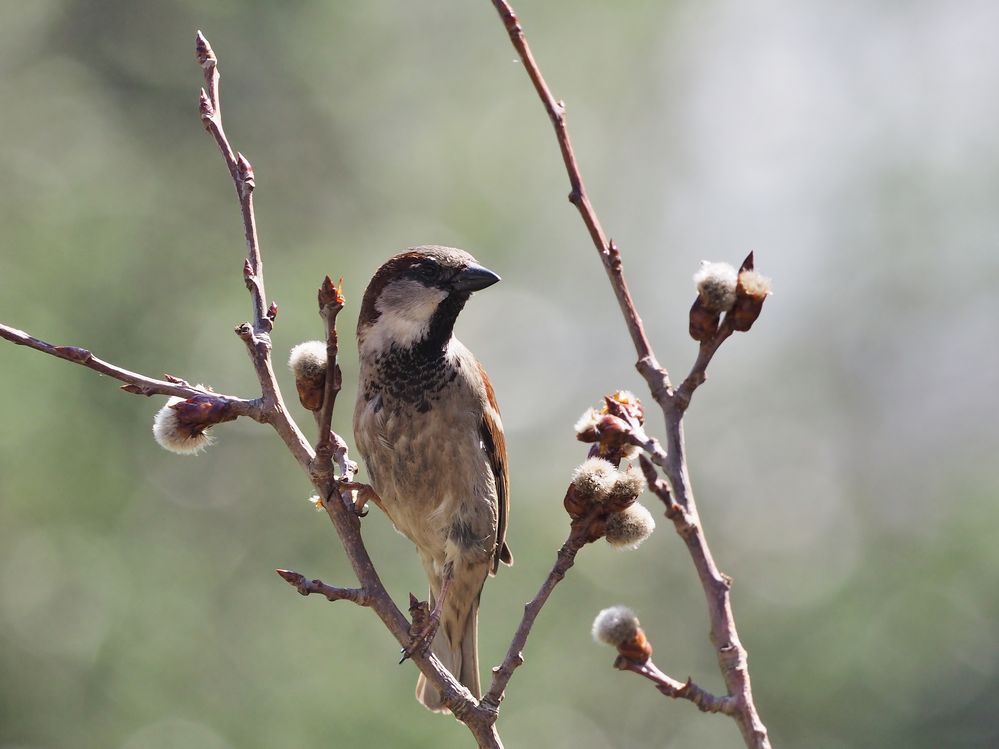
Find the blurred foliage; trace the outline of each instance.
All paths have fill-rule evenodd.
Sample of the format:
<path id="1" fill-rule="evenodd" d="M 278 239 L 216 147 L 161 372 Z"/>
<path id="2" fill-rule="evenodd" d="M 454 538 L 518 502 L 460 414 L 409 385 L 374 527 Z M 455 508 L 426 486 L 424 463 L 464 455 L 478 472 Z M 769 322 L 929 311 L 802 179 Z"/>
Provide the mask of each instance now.
<path id="1" fill-rule="evenodd" d="M 622 248 L 634 292 L 661 359 L 679 376 L 694 358 L 684 319 L 699 259 L 739 261 L 751 248 L 778 290 L 751 333 L 726 342 L 689 414 L 687 440 L 704 522 L 721 567 L 735 577 L 734 603 L 760 707 L 777 747 L 979 747 L 999 744 L 999 576 L 996 432 L 999 204 L 999 57 L 996 3 L 595 2 L 522 0 L 516 4 L 546 75 L 567 108 L 584 174 L 605 225 Z M 427 241 L 466 247 L 505 280 L 470 303 L 458 330 L 491 371 L 504 410 L 513 466 L 512 546 L 518 561 L 486 586 L 481 636 L 484 665 L 497 662 L 566 531 L 561 491 L 584 449 L 571 438 L 573 418 L 603 393 L 624 386 L 643 392 L 612 296 L 575 212 L 548 123 L 489 3 L 187 1 L 39 0 L 0 5 L 0 225 L 0 320 L 150 374 L 166 371 L 237 394 L 254 394 L 253 373 L 231 328 L 248 314 L 239 219 L 227 173 L 195 113 L 201 76 L 193 58 L 194 30 L 203 29 L 220 57 L 226 130 L 256 168 L 258 217 L 270 296 L 280 304 L 275 355 L 321 332 L 313 295 L 324 274 L 346 277 L 345 342 L 367 277 L 394 250 Z M 122 394 L 93 373 L 2 343 L 0 361 L 0 747 L 126 749 L 336 746 L 469 747 L 463 726 L 421 710 L 411 696 L 416 674 L 369 611 L 297 597 L 271 570 L 284 565 L 340 585 L 354 582 L 328 522 L 305 502 L 310 488 L 271 432 L 252 423 L 227 425 L 207 455 L 187 460 L 159 451 L 148 434 L 157 403 Z M 646 683 L 611 669 L 613 653 L 590 642 L 589 623 L 601 607 L 622 602 L 637 608 L 664 670 L 719 689 L 700 590 L 679 542 L 664 526 L 636 553 L 589 547 L 541 617 L 505 703 L 500 726 L 508 747 L 733 747 L 740 743 L 733 723 L 660 698 Z M 363 526 L 374 557 L 397 598 L 425 588 L 410 545 L 374 512 Z M 351 396 L 345 394 L 334 425 L 349 437 Z M 354 382 L 356 354 L 344 346 L 345 382 Z"/>

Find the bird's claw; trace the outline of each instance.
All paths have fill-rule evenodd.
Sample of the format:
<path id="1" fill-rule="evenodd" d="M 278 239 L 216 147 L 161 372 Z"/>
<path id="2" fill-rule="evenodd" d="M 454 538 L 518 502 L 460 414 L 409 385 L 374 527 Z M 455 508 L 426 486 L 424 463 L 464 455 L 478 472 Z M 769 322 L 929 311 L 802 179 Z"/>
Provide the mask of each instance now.
<path id="1" fill-rule="evenodd" d="M 370 485 L 354 482 L 343 482 L 342 489 L 351 491 L 354 495 L 352 503 L 354 512 L 357 516 L 362 518 L 367 516 L 368 512 L 366 505 L 371 502 L 384 511 L 381 499 Z"/>

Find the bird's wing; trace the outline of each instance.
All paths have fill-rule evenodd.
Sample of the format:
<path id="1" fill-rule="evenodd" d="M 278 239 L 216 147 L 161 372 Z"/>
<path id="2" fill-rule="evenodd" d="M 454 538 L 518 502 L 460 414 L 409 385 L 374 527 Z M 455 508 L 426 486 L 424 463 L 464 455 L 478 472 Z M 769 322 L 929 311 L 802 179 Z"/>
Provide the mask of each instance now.
<path id="1" fill-rule="evenodd" d="M 480 364 L 479 369 L 486 390 L 488 406 L 484 411 L 480 431 L 483 444 L 493 471 L 497 494 L 497 513 L 498 517 L 496 547 L 491 572 L 496 573 L 500 562 L 509 565 L 513 564 L 513 557 L 505 540 L 509 513 L 509 481 L 506 443 L 494 390 L 485 371 Z"/>

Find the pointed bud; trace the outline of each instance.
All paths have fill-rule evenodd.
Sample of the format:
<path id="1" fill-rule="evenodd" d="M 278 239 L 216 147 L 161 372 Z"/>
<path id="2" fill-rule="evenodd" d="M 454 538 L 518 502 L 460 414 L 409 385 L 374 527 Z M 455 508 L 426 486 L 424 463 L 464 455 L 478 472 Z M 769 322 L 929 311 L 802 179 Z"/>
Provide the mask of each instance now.
<path id="1" fill-rule="evenodd" d="M 83 364 L 92 360 L 93 354 L 85 348 L 73 346 L 54 346 L 54 353 L 58 356 L 73 362 Z"/>
<path id="2" fill-rule="evenodd" d="M 199 106 L 199 113 L 202 121 L 206 123 L 214 117 L 215 111 L 211 101 L 206 91 L 202 88 L 200 93 Z"/>
<path id="3" fill-rule="evenodd" d="M 213 65 L 217 63 L 217 59 L 208 41 L 199 29 L 196 35 L 196 57 L 200 65 L 204 67 L 210 64 Z"/>
<path id="4" fill-rule="evenodd" d="M 242 153 L 237 153 L 237 175 L 243 190 L 246 193 L 252 192 L 255 187 L 255 178 L 253 168 L 250 163 Z"/>
<path id="5" fill-rule="evenodd" d="M 344 306 L 345 300 L 342 292 L 343 286 L 343 277 L 341 277 L 338 284 L 334 285 L 328 274 L 321 285 L 318 295 L 318 299 L 320 310 L 328 306 Z"/>
<path id="6" fill-rule="evenodd" d="M 634 420 L 640 425 L 644 424 L 644 408 L 640 400 L 633 392 L 626 390 L 619 390 L 614 393 L 604 397 L 605 404 L 602 411 L 626 420 Z"/>
<path id="7" fill-rule="evenodd" d="M 272 301 L 268 308 L 266 315 L 272 321 L 276 320 L 278 312 L 278 305 Z"/>
<path id="8" fill-rule="evenodd" d="M 428 602 L 421 601 L 414 595 L 410 592 L 409 608 L 411 619 L 411 632 L 419 632 L 424 629 L 430 617 L 430 608 Z"/>

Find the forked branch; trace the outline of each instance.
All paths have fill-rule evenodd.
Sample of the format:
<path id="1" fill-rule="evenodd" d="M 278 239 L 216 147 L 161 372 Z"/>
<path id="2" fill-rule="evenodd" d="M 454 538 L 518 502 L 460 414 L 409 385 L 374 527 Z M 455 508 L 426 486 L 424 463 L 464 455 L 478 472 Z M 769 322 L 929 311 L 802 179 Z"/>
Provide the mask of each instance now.
<path id="1" fill-rule="evenodd" d="M 760 719 L 752 697 L 746 652 L 738 637 L 729 596 L 730 580 L 717 569 L 700 524 L 687 468 L 682 419 L 694 391 L 705 379 L 707 366 L 719 346 L 732 333 L 728 316 L 709 343 L 702 343 L 700 353 L 689 375 L 679 389 L 673 389 L 667 370 L 660 366 L 645 332 L 625 278 L 620 252 L 614 242 L 608 239 L 589 200 L 566 126 L 564 102 L 556 100 L 539 69 L 514 10 L 506 0 L 492 1 L 552 123 L 570 184 L 570 201 L 577 207 L 606 271 L 637 353 L 637 368 L 645 379 L 653 397 L 661 407 L 666 425 L 666 457 L 657 451 L 646 449 L 647 454 L 664 469 L 665 482 L 656 481 L 670 498 L 673 520 L 686 545 L 704 591 L 710 622 L 710 636 L 734 708 L 732 714 L 738 724 L 746 745 L 752 749 L 769 749 L 766 727 Z"/>

